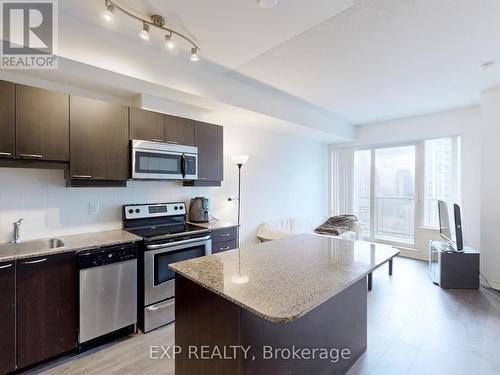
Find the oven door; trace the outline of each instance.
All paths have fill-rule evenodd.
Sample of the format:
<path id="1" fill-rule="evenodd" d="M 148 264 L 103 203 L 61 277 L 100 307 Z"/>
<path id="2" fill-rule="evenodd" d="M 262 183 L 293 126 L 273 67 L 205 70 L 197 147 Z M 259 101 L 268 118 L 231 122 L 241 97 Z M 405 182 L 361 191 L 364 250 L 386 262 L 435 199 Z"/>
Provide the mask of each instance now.
<path id="1" fill-rule="evenodd" d="M 163 244 L 155 244 L 147 245 L 147 250 L 144 255 L 144 264 L 145 268 L 144 273 L 145 288 L 144 292 L 145 296 L 145 306 L 150 305 L 175 296 L 175 272 L 168 267 L 169 264 L 207 255 L 211 255 L 211 238 L 209 234 L 208 236 L 194 238 Z"/>

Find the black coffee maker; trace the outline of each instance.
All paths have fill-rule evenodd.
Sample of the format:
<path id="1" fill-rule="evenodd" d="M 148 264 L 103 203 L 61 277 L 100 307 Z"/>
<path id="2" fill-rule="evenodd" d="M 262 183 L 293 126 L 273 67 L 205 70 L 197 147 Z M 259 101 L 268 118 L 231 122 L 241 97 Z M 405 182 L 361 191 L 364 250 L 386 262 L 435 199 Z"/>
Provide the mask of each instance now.
<path id="1" fill-rule="evenodd" d="M 196 223 L 206 223 L 210 221 L 211 214 L 210 211 L 210 206 L 209 199 L 204 197 L 196 197 L 191 199 L 190 203 L 189 212 L 189 221 Z"/>

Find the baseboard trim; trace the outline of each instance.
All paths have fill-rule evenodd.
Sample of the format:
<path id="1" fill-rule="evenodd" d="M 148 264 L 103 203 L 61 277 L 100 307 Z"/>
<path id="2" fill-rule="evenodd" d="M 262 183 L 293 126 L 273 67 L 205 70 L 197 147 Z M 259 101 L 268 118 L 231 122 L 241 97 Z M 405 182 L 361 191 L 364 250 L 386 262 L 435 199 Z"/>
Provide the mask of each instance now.
<path id="1" fill-rule="evenodd" d="M 403 248 L 399 248 L 396 246 L 393 246 L 396 248 L 401 251 L 400 252 L 399 256 L 401 256 L 407 258 L 415 259 L 424 261 L 428 261 L 428 257 L 424 256 L 417 251 L 413 250 L 408 250 Z"/>

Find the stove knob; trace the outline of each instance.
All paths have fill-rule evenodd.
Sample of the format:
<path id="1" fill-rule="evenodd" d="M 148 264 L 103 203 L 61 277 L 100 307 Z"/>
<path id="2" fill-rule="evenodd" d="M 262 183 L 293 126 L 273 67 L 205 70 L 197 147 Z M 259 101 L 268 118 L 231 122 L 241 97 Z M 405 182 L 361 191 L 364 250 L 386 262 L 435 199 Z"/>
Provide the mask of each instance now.
<path id="1" fill-rule="evenodd" d="M 178 210 L 178 206 L 176 206 L 175 205 L 174 210 Z"/>
<path id="2" fill-rule="evenodd" d="M 140 209 L 136 209 L 135 211 L 136 213 L 140 213 L 141 210 Z"/>
<path id="3" fill-rule="evenodd" d="M 133 209 L 129 209 L 128 212 L 130 214 L 131 214 L 135 211 Z"/>

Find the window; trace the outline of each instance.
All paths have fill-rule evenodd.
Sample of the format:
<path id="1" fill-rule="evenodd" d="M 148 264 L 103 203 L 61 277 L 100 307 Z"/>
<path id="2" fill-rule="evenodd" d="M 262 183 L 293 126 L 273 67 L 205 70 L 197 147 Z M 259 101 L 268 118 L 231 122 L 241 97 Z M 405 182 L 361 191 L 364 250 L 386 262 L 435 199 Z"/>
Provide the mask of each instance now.
<path id="1" fill-rule="evenodd" d="M 375 241 L 412 245 L 415 241 L 415 216 L 416 212 L 415 181 L 416 145 L 405 145 L 404 146 L 390 147 L 355 151 L 354 158 L 354 175 L 353 210 L 359 221 L 364 238 Z"/>
<path id="2" fill-rule="evenodd" d="M 375 219 L 375 224 L 373 236 L 375 240 L 413 245 L 415 241 L 415 216 L 416 212 L 415 205 L 415 163 L 416 145 L 384 148 L 375 150 L 375 195 L 374 199 Z"/>
<path id="3" fill-rule="evenodd" d="M 424 176 L 422 225 L 426 227 L 438 228 L 439 224 L 437 205 L 437 200 L 443 200 L 449 204 L 454 203 L 460 203 L 461 197 L 461 167 L 460 148 L 461 146 L 460 137 L 450 137 L 424 141 Z"/>
<path id="4" fill-rule="evenodd" d="M 370 219 L 371 213 L 370 209 L 371 183 L 371 150 L 361 150 L 355 152 L 354 156 L 353 193 L 353 212 L 358 218 L 363 237 L 370 238 Z"/>
<path id="5" fill-rule="evenodd" d="M 443 200 L 449 203 L 459 203 L 461 195 L 460 186 L 461 165 L 460 160 L 460 137 L 449 137 L 401 145 L 354 150 L 352 201 L 353 213 L 358 217 L 362 235 L 368 240 L 411 246 L 415 245 L 416 229 L 417 225 L 438 228 L 437 200 Z"/>

